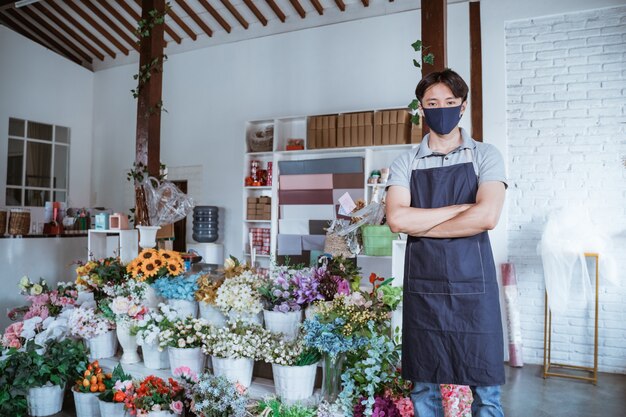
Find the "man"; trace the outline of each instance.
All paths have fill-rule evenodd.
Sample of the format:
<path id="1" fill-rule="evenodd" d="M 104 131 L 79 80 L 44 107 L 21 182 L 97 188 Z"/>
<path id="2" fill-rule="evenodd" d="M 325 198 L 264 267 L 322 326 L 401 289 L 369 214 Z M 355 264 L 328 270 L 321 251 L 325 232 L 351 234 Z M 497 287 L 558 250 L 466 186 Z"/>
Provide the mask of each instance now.
<path id="1" fill-rule="evenodd" d="M 442 401 L 439 384 L 470 385 L 473 394 L 472 415 L 481 417 L 503 416 L 500 400 L 500 385 L 504 384 L 503 344 L 499 302 L 499 293 L 493 256 L 487 231 L 497 226 L 505 196 L 506 182 L 502 157 L 494 146 L 474 141 L 458 124 L 467 106 L 468 86 L 456 72 L 448 70 L 429 74 L 421 80 L 416 89 L 420 114 L 431 129 L 418 148 L 402 155 L 393 162 L 387 184 L 387 221 L 392 231 L 406 233 L 408 237 L 405 260 L 402 370 L 404 378 L 414 382 L 412 396 L 416 417 L 443 417 Z"/>

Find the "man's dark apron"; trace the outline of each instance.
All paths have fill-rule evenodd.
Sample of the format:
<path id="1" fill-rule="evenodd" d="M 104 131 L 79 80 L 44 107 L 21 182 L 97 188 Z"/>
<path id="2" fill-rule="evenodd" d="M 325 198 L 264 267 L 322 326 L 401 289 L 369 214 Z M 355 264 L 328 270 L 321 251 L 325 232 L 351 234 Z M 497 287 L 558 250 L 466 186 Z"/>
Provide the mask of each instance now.
<path id="1" fill-rule="evenodd" d="M 408 237 L 405 259 L 403 314 L 402 373 L 405 379 L 421 382 L 484 386 L 504 384 L 503 341 L 499 301 L 499 294 L 494 261 L 487 231 L 474 236 L 444 239 Z M 411 192 L 411 206 L 418 208 L 437 208 L 450 205 L 475 203 L 478 186 L 478 179 L 473 166 L 471 149 L 466 151 L 469 162 L 431 169 L 412 169 L 410 188 Z"/>

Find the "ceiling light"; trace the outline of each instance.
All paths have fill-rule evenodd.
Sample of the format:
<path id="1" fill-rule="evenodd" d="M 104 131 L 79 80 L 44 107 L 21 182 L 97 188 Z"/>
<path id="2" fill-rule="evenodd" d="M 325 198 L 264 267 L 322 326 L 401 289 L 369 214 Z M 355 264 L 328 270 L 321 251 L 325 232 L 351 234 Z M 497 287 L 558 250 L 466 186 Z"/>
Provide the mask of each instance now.
<path id="1" fill-rule="evenodd" d="M 15 2 L 14 6 L 17 8 L 23 7 L 36 2 L 41 1 L 39 0 L 22 0 Z"/>

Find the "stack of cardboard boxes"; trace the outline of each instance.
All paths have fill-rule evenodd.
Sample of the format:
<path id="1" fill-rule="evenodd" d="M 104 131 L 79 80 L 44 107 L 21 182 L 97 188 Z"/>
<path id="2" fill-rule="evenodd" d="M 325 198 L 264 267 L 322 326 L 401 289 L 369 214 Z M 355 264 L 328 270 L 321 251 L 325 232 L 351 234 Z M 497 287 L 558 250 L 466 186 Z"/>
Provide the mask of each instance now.
<path id="1" fill-rule="evenodd" d="M 307 133 L 307 145 L 308 149 L 331 148 L 337 147 L 337 115 L 332 115 L 312 116 L 308 118 Z"/>
<path id="2" fill-rule="evenodd" d="M 271 232 L 269 228 L 250 228 L 249 230 L 250 236 L 252 240 L 252 246 L 256 251 L 256 255 L 269 255 L 270 251 L 270 246 Z"/>
<path id="3" fill-rule="evenodd" d="M 247 220 L 271 220 L 271 197 L 262 196 L 260 197 L 248 197 L 247 202 Z"/>
<path id="4" fill-rule="evenodd" d="M 411 143 L 411 114 L 404 108 L 399 110 L 389 110 L 377 111 L 374 116 L 374 145 L 382 145 L 407 144 Z"/>

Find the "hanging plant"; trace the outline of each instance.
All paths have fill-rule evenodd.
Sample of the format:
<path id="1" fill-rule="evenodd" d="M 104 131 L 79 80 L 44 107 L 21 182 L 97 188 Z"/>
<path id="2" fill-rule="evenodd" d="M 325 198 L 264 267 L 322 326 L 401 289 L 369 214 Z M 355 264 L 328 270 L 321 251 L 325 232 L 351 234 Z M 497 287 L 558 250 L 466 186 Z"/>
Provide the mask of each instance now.
<path id="1" fill-rule="evenodd" d="M 414 51 L 418 53 L 418 59 L 413 58 L 413 63 L 416 68 L 421 68 L 422 63 L 433 65 L 434 63 L 434 55 L 431 53 L 425 54 L 425 51 L 429 48 L 423 46 L 422 40 L 416 40 L 411 46 L 413 47 Z M 411 118 L 411 122 L 416 125 L 419 125 L 420 117 L 417 111 L 419 104 L 418 100 L 415 97 L 408 106 L 413 112 L 413 114 Z"/>

